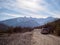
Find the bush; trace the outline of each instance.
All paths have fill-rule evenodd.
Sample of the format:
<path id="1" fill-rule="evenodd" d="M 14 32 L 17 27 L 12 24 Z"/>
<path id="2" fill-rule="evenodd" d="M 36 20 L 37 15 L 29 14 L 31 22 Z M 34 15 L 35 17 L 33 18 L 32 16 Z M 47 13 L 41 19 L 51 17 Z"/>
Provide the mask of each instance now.
<path id="1" fill-rule="evenodd" d="M 46 28 L 49 28 L 50 29 L 50 33 L 56 35 L 60 36 L 60 19 L 57 20 L 53 22 L 48 23 L 40 27 Z"/>
<path id="2" fill-rule="evenodd" d="M 25 28 L 19 27 L 9 27 L 7 31 L 5 32 L 10 33 L 18 33 L 19 32 L 20 33 L 29 32 L 33 30 L 33 28 L 23 27 Z"/>
<path id="3" fill-rule="evenodd" d="M 55 32 L 56 35 L 60 36 L 60 25 L 56 25 Z"/>

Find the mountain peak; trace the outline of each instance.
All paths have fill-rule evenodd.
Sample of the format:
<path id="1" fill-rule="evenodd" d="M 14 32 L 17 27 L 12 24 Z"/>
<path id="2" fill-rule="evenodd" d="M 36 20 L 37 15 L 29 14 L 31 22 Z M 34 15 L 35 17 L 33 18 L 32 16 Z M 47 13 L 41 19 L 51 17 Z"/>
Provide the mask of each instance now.
<path id="1" fill-rule="evenodd" d="M 10 20 L 0 21 L 3 23 L 9 26 L 14 26 L 14 27 L 18 26 L 27 27 L 34 27 L 43 25 L 47 23 L 55 20 L 56 19 L 52 17 L 44 18 L 38 18 L 40 19 L 29 17 L 30 18 L 26 17 L 18 17 L 20 18 L 8 19 Z"/>

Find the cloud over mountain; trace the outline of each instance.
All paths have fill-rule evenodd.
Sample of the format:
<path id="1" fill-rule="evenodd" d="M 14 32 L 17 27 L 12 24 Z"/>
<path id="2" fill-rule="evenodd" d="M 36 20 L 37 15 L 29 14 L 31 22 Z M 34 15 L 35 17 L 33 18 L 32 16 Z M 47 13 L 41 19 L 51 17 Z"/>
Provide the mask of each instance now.
<path id="1" fill-rule="evenodd" d="M 0 0 L 0 15 L 3 15 L 4 17 L 3 13 L 6 13 L 4 14 L 9 15 L 8 18 L 11 18 L 9 16 L 15 17 L 19 17 L 28 16 L 39 18 L 45 18 L 50 16 L 55 17 L 56 17 L 60 18 L 60 0 Z M 5 17 L 6 19 L 6 16 Z"/>

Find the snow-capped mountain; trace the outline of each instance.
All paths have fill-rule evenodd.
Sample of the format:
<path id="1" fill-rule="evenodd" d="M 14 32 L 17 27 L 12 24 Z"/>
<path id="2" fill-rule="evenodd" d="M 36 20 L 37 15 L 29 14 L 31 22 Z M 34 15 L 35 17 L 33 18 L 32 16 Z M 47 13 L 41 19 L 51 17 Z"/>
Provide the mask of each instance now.
<path id="1" fill-rule="evenodd" d="M 35 18 L 29 17 L 31 18 L 25 17 L 18 17 L 20 18 L 8 19 L 10 20 L 0 21 L 0 22 L 5 24 L 9 26 L 14 26 L 14 27 L 18 26 L 25 27 L 34 27 L 43 25 L 49 22 L 51 22 L 57 19 L 52 17 L 44 18 Z"/>

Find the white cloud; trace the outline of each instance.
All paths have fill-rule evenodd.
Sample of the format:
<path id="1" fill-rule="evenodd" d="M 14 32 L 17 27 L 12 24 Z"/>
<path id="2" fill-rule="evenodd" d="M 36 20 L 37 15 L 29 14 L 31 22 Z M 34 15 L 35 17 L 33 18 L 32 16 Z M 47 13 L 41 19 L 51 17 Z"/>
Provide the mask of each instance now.
<path id="1" fill-rule="evenodd" d="M 15 17 L 15 18 L 18 17 L 24 17 L 22 15 L 14 14 L 4 13 L 0 13 L 0 14 L 8 16 Z"/>
<path id="2" fill-rule="evenodd" d="M 60 14 L 56 14 L 58 15 L 54 15 L 53 17 L 58 18 L 60 18 Z"/>
<path id="3" fill-rule="evenodd" d="M 56 15 L 55 13 L 51 12 L 47 9 L 47 6 L 52 5 L 45 2 L 43 0 L 23 0 L 21 1 L 21 0 L 17 0 L 17 6 L 19 8 L 27 9 L 27 10 L 33 11 L 33 12 L 37 12 L 38 10 L 44 11 L 52 15 Z M 45 7 L 41 5 L 39 5 L 39 3 L 43 3 L 46 4 Z M 37 16 L 38 14 L 37 15 L 34 15 L 31 13 L 30 14 L 32 14 L 33 16 Z M 29 13 L 27 15 L 29 15 Z M 40 14 L 39 16 L 41 16 Z M 25 14 L 26 14 L 26 11 Z M 20 5 L 19 4 L 20 4 Z M 31 15 L 30 15 L 31 16 Z"/>
<path id="4" fill-rule="evenodd" d="M 52 16 L 55 17 L 60 18 L 60 12 L 56 12 L 55 15 Z"/>
<path id="5" fill-rule="evenodd" d="M 45 16 L 36 14 L 30 14 L 31 17 L 36 18 L 45 18 L 49 16 Z"/>
<path id="6" fill-rule="evenodd" d="M 49 16 L 50 15 L 47 16 L 40 14 L 36 13 L 38 14 L 35 14 L 36 12 L 40 10 L 40 11 L 44 11 L 48 13 L 53 16 L 55 16 L 59 17 L 59 13 L 56 13 L 56 10 L 55 12 L 51 12 L 49 8 L 48 10 L 48 6 L 51 6 L 51 4 L 49 4 L 43 0 L 16 0 L 16 2 L 15 2 L 11 0 L 6 0 L 7 2 L 6 4 L 6 2 L 0 6 L 11 10 L 12 10 L 25 14 L 25 16 L 31 16 L 34 17 L 38 18 L 41 17 L 39 18 L 43 17 L 44 18 Z M 7 15 L 9 15 L 15 17 L 19 17 L 24 16 L 24 15 L 19 14 L 21 15 L 15 14 L 4 13 Z M 34 13 L 30 13 L 29 11 L 29 13 L 26 11 L 27 10 L 31 11 L 32 12 Z M 52 2 L 57 5 L 56 2 L 54 3 L 54 1 Z M 25 9 L 27 9 L 25 11 L 23 11 Z M 22 11 L 21 10 L 21 9 L 24 9 Z M 43 5 L 42 6 L 42 4 L 43 4 Z"/>
<path id="7" fill-rule="evenodd" d="M 17 7 L 17 8 L 21 8 L 30 10 L 31 11 L 43 10 L 46 8 L 43 8 L 43 7 L 39 5 L 39 1 L 42 2 L 42 0 L 17 0 L 17 5 L 16 3 Z"/>

